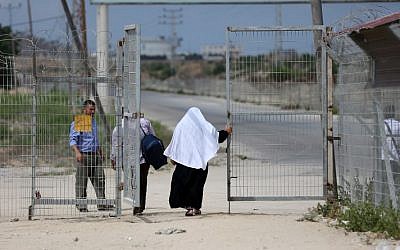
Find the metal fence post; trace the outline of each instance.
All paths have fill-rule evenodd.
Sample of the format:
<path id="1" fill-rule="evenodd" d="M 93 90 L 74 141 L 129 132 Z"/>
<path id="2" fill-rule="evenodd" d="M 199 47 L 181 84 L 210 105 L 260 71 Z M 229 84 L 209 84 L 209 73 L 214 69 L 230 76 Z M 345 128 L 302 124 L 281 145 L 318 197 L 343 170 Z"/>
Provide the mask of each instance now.
<path id="1" fill-rule="evenodd" d="M 322 132 L 323 140 L 322 138 L 323 148 L 323 181 L 324 185 L 323 192 L 324 197 L 326 197 L 328 193 L 328 185 L 330 184 L 328 178 L 328 148 L 328 113 L 327 115 L 328 109 L 328 103 L 327 72 L 327 60 L 328 62 L 326 46 L 322 44 L 321 49 L 321 89 L 322 111 L 321 120 L 322 128 Z M 326 37 L 325 31 L 322 37 Z"/>
<path id="2" fill-rule="evenodd" d="M 230 88 L 230 50 L 229 31 L 229 26 L 225 32 L 226 60 L 226 96 L 227 104 L 226 102 L 227 108 L 227 124 L 231 124 L 230 107 L 230 99 L 231 95 Z M 229 136 L 227 142 L 227 191 L 228 209 L 228 213 L 230 213 L 230 183 L 231 185 L 230 178 L 231 175 L 230 170 L 230 164 L 231 160 L 230 155 L 230 144 L 231 136 Z"/>
<path id="3" fill-rule="evenodd" d="M 122 210 L 121 205 L 121 191 L 120 186 L 121 180 L 122 164 L 123 148 L 122 150 L 123 145 L 122 126 L 121 122 L 123 118 L 122 95 L 123 81 L 122 83 L 123 67 L 123 41 L 118 41 L 117 45 L 116 72 L 116 97 L 115 102 L 116 100 L 115 107 L 116 119 L 117 137 L 117 141 L 118 147 L 117 147 L 115 167 L 116 167 L 116 177 L 115 175 L 116 185 L 115 189 L 116 195 L 116 216 L 121 216 Z"/>

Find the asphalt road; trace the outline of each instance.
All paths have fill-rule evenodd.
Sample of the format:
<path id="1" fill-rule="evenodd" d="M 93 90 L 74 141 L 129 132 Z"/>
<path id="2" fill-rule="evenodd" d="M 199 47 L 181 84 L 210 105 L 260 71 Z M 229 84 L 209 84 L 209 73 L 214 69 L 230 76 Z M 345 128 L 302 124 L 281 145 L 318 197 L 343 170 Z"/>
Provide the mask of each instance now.
<path id="1" fill-rule="evenodd" d="M 183 95 L 168 93 L 163 93 L 148 91 L 142 91 L 141 99 L 142 103 L 141 109 L 145 116 L 153 120 L 156 120 L 166 125 L 170 128 L 173 129 L 177 123 L 183 116 L 190 107 L 199 107 L 206 119 L 214 125 L 218 129 L 223 129 L 225 126 L 227 118 L 226 113 L 226 100 L 219 98 L 189 95 Z"/>
<path id="2" fill-rule="evenodd" d="M 232 119 L 234 129 L 233 142 L 241 143 L 238 145 L 232 145 L 237 151 L 241 151 L 241 154 L 245 153 L 247 158 L 266 160 L 278 163 L 291 164 L 306 163 L 314 165 L 322 165 L 322 135 L 319 116 L 315 115 L 305 114 L 300 111 L 296 114 L 278 113 L 274 113 L 273 108 L 267 108 L 257 105 L 239 103 L 232 105 L 233 114 Z M 209 121 L 218 129 L 223 129 L 227 121 L 227 105 L 225 99 L 201 96 L 183 95 L 145 91 L 142 91 L 142 110 L 148 118 L 159 121 L 172 129 L 185 113 L 188 108 L 195 106 L 201 109 L 204 116 Z M 266 109 L 273 112 L 269 113 L 265 112 Z"/>

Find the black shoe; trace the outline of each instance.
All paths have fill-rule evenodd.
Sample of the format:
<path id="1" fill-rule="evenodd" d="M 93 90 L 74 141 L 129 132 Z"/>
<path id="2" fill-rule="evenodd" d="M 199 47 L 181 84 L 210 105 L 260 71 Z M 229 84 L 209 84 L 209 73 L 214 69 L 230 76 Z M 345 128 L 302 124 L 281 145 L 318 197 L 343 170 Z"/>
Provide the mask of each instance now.
<path id="1" fill-rule="evenodd" d="M 143 215 L 143 212 L 145 210 L 139 207 L 134 207 L 133 210 L 133 215 Z"/>
<path id="2" fill-rule="evenodd" d="M 98 211 L 109 211 L 114 210 L 115 206 L 113 205 L 99 205 L 98 207 Z"/>

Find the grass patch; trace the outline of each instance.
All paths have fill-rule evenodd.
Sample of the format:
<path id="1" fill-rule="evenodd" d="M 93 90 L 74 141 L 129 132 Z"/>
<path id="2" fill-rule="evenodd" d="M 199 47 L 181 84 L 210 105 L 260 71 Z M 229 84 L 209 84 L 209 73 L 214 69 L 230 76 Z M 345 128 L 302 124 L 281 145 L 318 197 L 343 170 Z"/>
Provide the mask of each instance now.
<path id="1" fill-rule="evenodd" d="M 59 91 L 51 91 L 36 97 L 36 130 L 33 129 L 33 99 L 32 95 L 26 94 L 20 94 L 0 93 L 0 117 L 1 121 L 0 128 L 0 141 L 3 145 L 18 146 L 30 146 L 33 142 L 33 135 L 35 132 L 36 138 L 36 144 L 39 151 L 42 150 L 48 154 L 53 154 L 61 156 L 69 155 L 70 151 L 64 149 L 69 148 L 68 143 L 70 125 L 74 118 L 74 115 L 81 112 L 81 104 L 77 103 L 71 107 L 70 98 L 67 92 Z M 98 125 L 100 145 L 108 145 L 109 140 L 106 136 L 106 133 L 102 133 L 104 126 L 97 111 L 95 118 Z M 111 128 L 115 123 L 115 115 L 109 114 L 105 116 Z M 73 106 L 77 108 L 74 113 Z M 81 100 L 78 96 L 75 100 Z"/>

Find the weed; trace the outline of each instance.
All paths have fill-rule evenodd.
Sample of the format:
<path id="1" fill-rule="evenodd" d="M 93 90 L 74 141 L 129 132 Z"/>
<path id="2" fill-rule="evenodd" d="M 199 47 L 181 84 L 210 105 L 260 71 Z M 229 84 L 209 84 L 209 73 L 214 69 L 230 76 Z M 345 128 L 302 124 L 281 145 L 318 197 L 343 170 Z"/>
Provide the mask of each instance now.
<path id="1" fill-rule="evenodd" d="M 358 232 L 365 232 L 369 231 L 377 233 L 382 233 L 387 237 L 391 237 L 395 239 L 400 239 L 400 212 L 392 207 L 383 205 L 375 206 L 372 201 L 372 181 L 367 181 L 365 186 L 361 184 L 359 178 L 354 178 L 353 187 L 351 188 L 348 182 L 345 182 L 346 188 L 338 187 L 338 199 L 329 200 L 324 204 L 318 204 L 314 211 L 316 211 L 323 216 L 336 219 L 339 221 L 339 226 L 344 227 L 346 230 Z M 351 202 L 349 189 L 353 191 L 352 198 L 358 202 Z"/>

